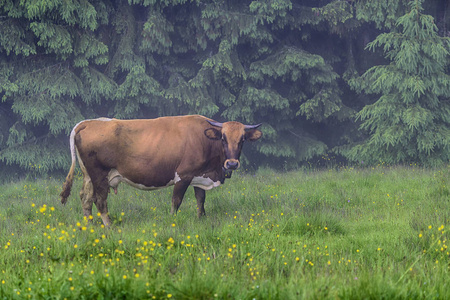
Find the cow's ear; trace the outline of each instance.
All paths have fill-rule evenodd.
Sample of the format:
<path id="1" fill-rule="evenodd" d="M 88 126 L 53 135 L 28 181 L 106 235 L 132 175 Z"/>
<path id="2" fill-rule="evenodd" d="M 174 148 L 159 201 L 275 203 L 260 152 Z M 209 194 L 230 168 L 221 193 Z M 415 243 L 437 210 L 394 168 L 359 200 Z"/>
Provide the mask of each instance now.
<path id="1" fill-rule="evenodd" d="M 222 138 L 222 134 L 221 131 L 214 128 L 209 128 L 204 131 L 205 136 L 209 138 L 209 139 L 216 140 L 220 140 Z"/>
<path id="2" fill-rule="evenodd" d="M 262 137 L 262 132 L 260 130 L 256 129 L 252 129 L 247 131 L 246 131 L 245 135 L 245 139 L 251 141 L 255 141 Z"/>

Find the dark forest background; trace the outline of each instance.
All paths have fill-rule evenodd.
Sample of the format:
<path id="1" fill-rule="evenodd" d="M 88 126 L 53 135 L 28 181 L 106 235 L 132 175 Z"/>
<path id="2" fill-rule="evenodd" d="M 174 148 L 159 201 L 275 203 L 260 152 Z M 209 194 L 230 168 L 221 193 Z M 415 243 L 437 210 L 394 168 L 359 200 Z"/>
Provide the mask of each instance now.
<path id="1" fill-rule="evenodd" d="M 450 158 L 450 5 L 448 0 L 264 0 L 260 1 L 234 0 L 199 1 L 173 0 L 88 1 L 84 0 L 0 0 L 0 178 L 19 178 L 25 174 L 49 174 L 66 172 L 69 166 L 68 136 L 73 126 L 81 120 L 98 117 L 143 118 L 184 114 L 201 114 L 221 121 L 234 120 L 249 124 L 262 122 L 264 135 L 262 141 L 245 147 L 244 157 L 247 167 L 266 166 L 287 170 L 306 164 L 319 164 L 331 159 L 344 163 L 372 164 L 383 163 L 434 166 L 448 163 Z"/>

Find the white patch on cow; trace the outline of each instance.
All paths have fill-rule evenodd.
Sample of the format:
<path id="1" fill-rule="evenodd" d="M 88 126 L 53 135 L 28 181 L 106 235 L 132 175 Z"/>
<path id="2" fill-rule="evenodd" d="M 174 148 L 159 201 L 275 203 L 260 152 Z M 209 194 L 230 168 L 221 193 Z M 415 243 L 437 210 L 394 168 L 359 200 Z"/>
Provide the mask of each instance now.
<path id="1" fill-rule="evenodd" d="M 215 187 L 218 187 L 221 183 L 222 182 L 218 181 L 215 182 L 211 179 L 207 177 L 201 176 L 203 177 L 197 176 L 193 178 L 190 185 L 196 187 L 198 187 L 205 190 L 209 190 Z"/>
<path id="2" fill-rule="evenodd" d="M 163 188 L 174 185 L 177 182 L 181 180 L 180 176 L 175 172 L 174 179 L 170 180 L 166 185 L 162 186 L 147 186 L 133 182 L 125 177 L 124 177 L 115 169 L 111 169 L 111 170 L 108 175 L 109 186 L 113 188 L 114 189 L 116 189 L 120 182 L 124 182 L 138 189 L 145 190 L 154 190 Z"/>
<path id="3" fill-rule="evenodd" d="M 175 175 L 173 180 L 174 184 L 175 184 L 181 180 L 181 179 L 177 172 L 175 172 Z"/>

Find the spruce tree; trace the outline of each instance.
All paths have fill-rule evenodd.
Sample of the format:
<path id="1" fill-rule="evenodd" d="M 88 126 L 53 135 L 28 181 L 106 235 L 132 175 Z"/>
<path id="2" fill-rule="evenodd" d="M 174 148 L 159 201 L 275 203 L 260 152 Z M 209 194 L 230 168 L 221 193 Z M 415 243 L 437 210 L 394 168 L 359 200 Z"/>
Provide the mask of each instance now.
<path id="1" fill-rule="evenodd" d="M 437 165 L 450 160 L 450 76 L 446 74 L 448 70 L 450 38 L 440 37 L 432 16 L 423 13 L 422 0 L 414 0 L 409 2 L 409 11 L 398 19 L 395 26 L 391 32 L 381 34 L 367 46 L 371 49 L 382 48 L 386 56 L 391 62 L 387 65 L 374 66 L 351 84 L 359 92 L 379 95 L 378 99 L 373 104 L 365 106 L 358 114 L 358 119 L 362 121 L 361 128 L 368 133 L 369 137 L 362 143 L 353 147 L 348 154 L 352 159 L 370 162 L 404 163 L 417 162 L 427 165 Z"/>
<path id="2" fill-rule="evenodd" d="M 68 135 L 72 127 L 81 120 L 98 117 L 143 118 L 183 114 L 202 114 L 221 121 L 235 120 L 247 123 L 263 123 L 264 138 L 260 142 L 245 148 L 249 159 L 279 167 L 292 167 L 324 154 L 337 145 L 345 145 L 359 137 L 349 130 L 356 126 L 350 121 L 354 113 L 366 103 L 345 85 L 357 71 L 372 65 L 373 54 L 359 50 L 369 33 L 392 27 L 392 20 L 403 14 L 405 0 L 379 1 L 364 0 L 352 1 L 326 0 L 196 1 L 175 0 L 83 1 L 20 1 L 6 0 L 0 3 L 0 175 L 13 174 L 7 166 L 20 167 L 22 171 L 51 172 L 55 170 L 66 171 L 69 158 Z"/>
<path id="3" fill-rule="evenodd" d="M 108 47 L 93 32 L 108 20 L 108 9 L 104 3 L 83 1 L 78 2 L 52 1 L 11 1 L 7 0 L 0 3 L 0 74 L 1 87 L 0 118 L 2 122 L 0 132 L 0 159 L 4 164 L 0 167 L 5 171 L 0 175 L 8 175 L 14 173 L 8 171 L 5 165 L 18 166 L 24 170 L 39 173 L 46 173 L 59 169 L 65 168 L 68 158 L 65 144 L 60 137 L 68 134 L 75 123 L 90 114 L 78 104 L 98 101 L 112 87 L 104 88 L 105 79 L 97 68 L 107 62 Z M 95 90 L 87 89 L 95 84 Z"/>

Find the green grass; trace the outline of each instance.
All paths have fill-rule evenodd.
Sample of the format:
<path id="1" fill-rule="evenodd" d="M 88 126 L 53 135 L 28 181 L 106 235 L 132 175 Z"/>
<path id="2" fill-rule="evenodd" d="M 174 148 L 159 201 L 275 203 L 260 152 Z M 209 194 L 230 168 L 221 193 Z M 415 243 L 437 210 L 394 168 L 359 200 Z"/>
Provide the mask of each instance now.
<path id="1" fill-rule="evenodd" d="M 450 297 L 450 252 L 449 248 L 450 208 L 449 166 L 431 170 L 414 167 L 379 167 L 370 169 L 342 168 L 338 170 L 279 173 L 269 170 L 261 170 L 255 175 L 236 174 L 222 186 L 206 193 L 206 218 L 197 219 L 194 193 L 190 188 L 177 215 L 169 215 L 172 188 L 147 193 L 121 184 L 118 195 L 110 194 L 108 202 L 114 225 L 109 229 L 102 226 L 97 215 L 91 223 L 83 219 L 78 193 L 81 186 L 81 179 L 76 180 L 67 205 L 62 207 L 58 198 L 63 179 L 37 180 L 0 185 L 0 299 L 294 299 L 445 299 Z"/>

